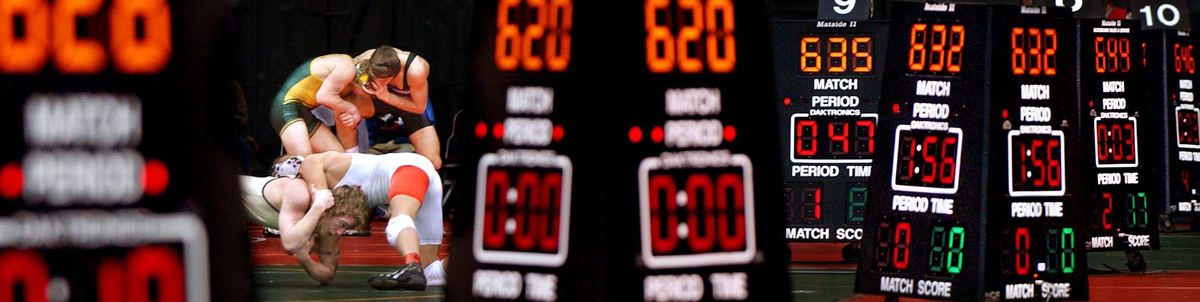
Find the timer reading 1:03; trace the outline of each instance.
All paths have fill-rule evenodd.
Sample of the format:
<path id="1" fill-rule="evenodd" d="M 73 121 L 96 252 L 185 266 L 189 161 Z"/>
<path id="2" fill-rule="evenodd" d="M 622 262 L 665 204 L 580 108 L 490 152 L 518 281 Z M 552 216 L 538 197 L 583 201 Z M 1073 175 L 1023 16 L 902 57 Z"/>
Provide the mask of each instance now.
<path id="1" fill-rule="evenodd" d="M 927 256 L 928 273 L 932 275 L 943 274 L 959 274 L 964 264 L 963 255 L 967 235 L 965 227 L 940 223 L 934 223 L 929 234 L 914 234 L 912 223 L 907 221 L 899 221 L 884 219 L 878 226 L 875 254 L 875 265 L 882 269 L 900 271 L 909 269 L 913 257 Z M 927 255 L 911 252 L 915 246 L 913 239 L 922 236 L 929 236 Z"/>
<path id="2" fill-rule="evenodd" d="M 803 36 L 800 41 L 800 70 L 805 73 L 868 73 L 872 72 L 873 59 L 872 52 L 873 47 L 872 37 L 868 35 L 824 35 L 820 36 Z"/>
<path id="3" fill-rule="evenodd" d="M 1009 153 L 1009 191 L 1011 196 L 1062 196 L 1065 192 L 1064 184 L 1066 176 L 1063 161 L 1065 151 L 1062 145 L 1064 135 L 1062 131 L 1054 131 L 1050 134 L 1021 134 L 1017 131 L 1010 131 L 1008 137 Z"/>
<path id="4" fill-rule="evenodd" d="M 956 24 L 918 22 L 911 25 L 910 33 L 910 44 L 908 56 L 908 66 L 910 71 L 946 72 L 955 73 L 961 71 L 962 57 L 962 51 L 965 39 L 965 26 Z"/>
<path id="5" fill-rule="evenodd" d="M 748 159 L 743 156 L 735 156 L 733 166 L 696 168 L 692 167 L 666 168 L 658 158 L 647 159 L 640 168 L 639 181 L 642 221 L 642 255 L 648 267 L 655 268 L 685 267 L 700 264 L 732 264 L 745 263 L 753 258 L 755 250 L 755 239 L 751 174 Z"/>
<path id="6" fill-rule="evenodd" d="M 699 73 L 704 71 L 706 66 L 711 73 L 728 73 L 734 70 L 736 63 L 736 42 L 733 3 L 729 0 L 645 0 L 644 5 L 645 28 L 647 32 L 645 40 L 647 67 L 653 73 L 669 73 L 678 70 L 684 73 Z M 673 34 L 671 29 L 677 29 Z"/>
<path id="7" fill-rule="evenodd" d="M 1096 161 L 1097 167 L 1136 167 L 1138 163 L 1137 145 L 1138 141 L 1136 137 L 1137 129 L 1136 117 L 1130 117 L 1126 119 L 1103 119 L 1098 117 L 1094 119 L 1095 135 Z"/>
<path id="8" fill-rule="evenodd" d="M 952 127 L 945 131 L 917 130 L 907 125 L 901 125 L 896 128 L 896 137 L 893 161 L 894 173 L 892 177 L 892 185 L 896 190 L 907 191 L 937 193 L 954 193 L 957 189 L 961 149 L 962 129 Z"/>
<path id="9" fill-rule="evenodd" d="M 1029 276 L 1031 272 L 1057 274 L 1055 273 L 1068 274 L 1076 272 L 1076 234 L 1073 228 L 1050 228 L 1043 234 L 1032 234 L 1028 227 L 1019 227 L 1015 229 L 1007 229 L 1003 231 L 1004 241 L 1001 255 L 1004 262 L 1002 272 L 1007 275 Z M 1032 259 L 1032 255 L 1044 255 L 1045 259 Z M 1034 262 L 1040 266 L 1033 266 Z"/>
<path id="10" fill-rule="evenodd" d="M 564 157 L 557 157 L 554 165 L 533 167 L 496 165 L 495 155 L 486 155 L 481 160 L 481 186 L 477 208 L 475 247 L 476 258 L 487 262 L 527 265 L 554 266 L 560 265 L 565 259 L 566 251 L 570 185 L 570 166 Z"/>
<path id="11" fill-rule="evenodd" d="M 833 160 L 837 161 L 864 162 L 869 162 L 870 156 L 874 154 L 875 146 L 874 140 L 877 114 L 863 114 L 858 117 L 835 116 L 827 117 L 819 117 L 801 113 L 792 114 L 792 161 L 797 162 L 808 162 L 812 161 L 823 162 Z"/>

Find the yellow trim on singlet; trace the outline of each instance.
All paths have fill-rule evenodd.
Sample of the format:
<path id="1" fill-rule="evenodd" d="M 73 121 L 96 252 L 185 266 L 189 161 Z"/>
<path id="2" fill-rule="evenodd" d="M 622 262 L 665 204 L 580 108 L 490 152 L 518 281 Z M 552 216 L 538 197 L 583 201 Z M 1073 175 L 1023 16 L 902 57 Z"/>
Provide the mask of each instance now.
<path id="1" fill-rule="evenodd" d="M 314 108 L 319 106 L 316 99 L 316 94 L 324 80 L 319 79 L 313 75 L 312 68 L 314 62 L 322 57 L 317 57 L 309 62 L 309 74 L 301 80 L 289 88 L 284 98 L 283 104 L 287 104 L 291 102 L 301 102 L 305 107 Z"/>

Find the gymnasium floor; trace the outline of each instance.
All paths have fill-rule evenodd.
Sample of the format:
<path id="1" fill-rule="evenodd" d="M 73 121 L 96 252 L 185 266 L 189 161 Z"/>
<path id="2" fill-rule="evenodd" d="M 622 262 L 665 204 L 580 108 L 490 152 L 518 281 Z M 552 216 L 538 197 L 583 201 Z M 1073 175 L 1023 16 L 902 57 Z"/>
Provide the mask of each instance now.
<path id="1" fill-rule="evenodd" d="M 341 264 L 333 285 L 322 287 L 311 280 L 279 246 L 278 238 L 262 238 L 260 228 L 250 228 L 252 261 L 255 265 L 252 277 L 256 301 L 440 301 L 444 296 L 442 287 L 431 287 L 424 292 L 401 291 L 377 291 L 367 286 L 365 280 L 372 275 L 393 271 L 396 267 L 383 264 L 400 263 L 400 255 L 390 249 L 382 236 L 360 237 L 343 237 Z M 1165 233 L 1161 235 L 1162 250 L 1143 252 L 1149 267 L 1148 274 L 1093 274 L 1089 279 L 1091 301 L 1200 301 L 1200 232 L 1184 233 Z M 882 296 L 854 294 L 853 290 L 854 282 L 854 264 L 839 263 L 841 244 L 794 244 L 793 249 L 810 256 L 806 258 L 795 257 L 789 271 L 793 301 L 884 301 Z M 1089 264 L 1092 268 L 1103 269 L 1105 264 L 1126 271 L 1124 254 L 1120 252 L 1089 253 Z M 373 230 L 383 230 L 382 221 L 372 225 Z M 906 301 L 920 301 L 916 299 L 900 299 Z"/>

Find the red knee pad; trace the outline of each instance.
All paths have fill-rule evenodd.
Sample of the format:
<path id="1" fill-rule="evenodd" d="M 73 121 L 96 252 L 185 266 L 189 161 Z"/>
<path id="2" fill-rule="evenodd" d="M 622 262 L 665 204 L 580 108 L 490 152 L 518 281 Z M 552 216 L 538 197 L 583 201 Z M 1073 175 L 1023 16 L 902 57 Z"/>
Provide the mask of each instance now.
<path id="1" fill-rule="evenodd" d="M 389 201 L 397 195 L 407 195 L 415 198 L 422 203 L 428 188 L 429 180 L 427 174 L 419 168 L 414 166 L 401 166 L 391 175 L 388 197 Z"/>

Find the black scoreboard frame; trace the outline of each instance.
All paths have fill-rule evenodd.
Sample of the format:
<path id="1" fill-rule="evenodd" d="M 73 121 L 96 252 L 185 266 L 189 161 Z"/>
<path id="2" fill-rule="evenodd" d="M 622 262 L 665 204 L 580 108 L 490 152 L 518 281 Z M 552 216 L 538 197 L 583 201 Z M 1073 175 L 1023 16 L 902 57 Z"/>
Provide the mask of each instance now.
<path id="1" fill-rule="evenodd" d="M 1073 74 L 1074 26 L 1065 8 L 969 3 L 897 2 L 892 5 L 893 20 L 888 51 L 890 57 L 884 79 L 884 95 L 880 106 L 881 134 L 876 141 L 892 154 L 882 153 L 873 165 L 872 193 L 865 225 L 864 255 L 858 269 L 856 292 L 955 300 L 1014 299 L 1044 299 L 1043 293 L 1058 299 L 1087 299 L 1082 212 L 1076 192 L 1081 188 L 1073 173 L 1079 165 L 1072 155 L 1076 140 Z M 930 48 L 920 49 L 932 40 L 943 45 L 933 51 L 945 51 L 945 46 L 961 46 L 959 56 L 946 55 L 947 65 L 941 65 L 941 54 L 930 56 Z M 1049 246 L 1060 242 L 1074 259 L 1068 276 L 1053 269 L 1055 260 L 1061 260 L 1065 251 Z M 1053 78 L 1046 76 L 1046 50 L 1058 50 Z M 1058 41 L 1051 48 L 1047 42 L 1046 29 L 1053 29 Z M 1013 57 L 1027 58 L 1019 74 Z M 1032 60 L 1036 48 L 1040 66 L 1034 75 Z M 1058 164 L 1057 172 L 1037 164 Z M 955 33 L 961 31 L 966 36 L 959 45 Z M 949 63 L 961 64 L 955 72 L 950 69 Z M 1014 173 L 1013 169 L 1026 169 L 1027 174 Z M 1018 148 L 1025 141 L 1029 148 Z"/>
<path id="2" fill-rule="evenodd" d="M 778 20 L 772 23 L 772 37 L 775 71 L 776 103 L 779 127 L 781 172 L 784 177 L 784 199 L 786 215 L 785 236 L 789 241 L 806 242 L 859 242 L 862 238 L 862 223 L 868 197 L 867 179 L 871 176 L 871 161 L 879 146 L 874 140 L 879 119 L 878 106 L 881 92 L 888 23 L 881 21 Z M 840 144 L 833 138 L 840 135 Z"/>

